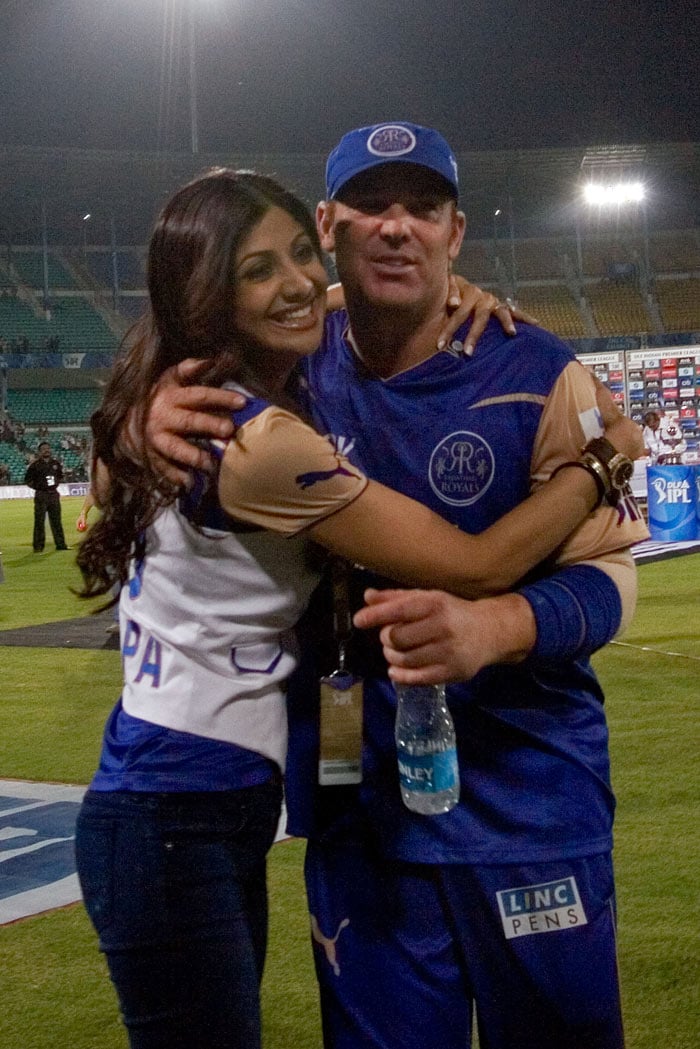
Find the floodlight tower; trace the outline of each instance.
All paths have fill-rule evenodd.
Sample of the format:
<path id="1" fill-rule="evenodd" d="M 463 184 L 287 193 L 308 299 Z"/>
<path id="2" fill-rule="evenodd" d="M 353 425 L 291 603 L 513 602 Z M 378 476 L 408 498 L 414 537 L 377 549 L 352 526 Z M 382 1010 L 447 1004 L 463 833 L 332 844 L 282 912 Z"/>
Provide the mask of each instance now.
<path id="1" fill-rule="evenodd" d="M 91 212 L 87 212 L 82 215 L 82 237 L 83 259 L 85 259 L 87 252 L 87 224 L 92 218 Z"/>
<path id="2" fill-rule="evenodd" d="M 586 182 L 583 187 L 583 196 L 586 203 L 592 207 L 596 207 L 600 210 L 617 210 L 618 214 L 624 209 L 630 206 L 639 206 L 642 217 L 644 259 L 644 285 L 648 286 L 651 276 L 648 225 L 646 203 L 647 194 L 644 184 L 640 181 L 624 181 L 620 180 L 609 182 Z M 581 252 L 579 243 L 579 257 Z"/>
<path id="3" fill-rule="evenodd" d="M 42 260 L 43 284 L 43 305 L 46 319 L 51 321 L 51 310 L 49 286 L 48 242 L 47 213 L 46 204 L 45 200 L 42 200 L 41 207 Z"/>
<path id="4" fill-rule="evenodd" d="M 111 206 L 107 211 L 110 245 L 110 264 L 112 291 L 112 303 L 114 311 L 118 311 L 120 294 L 116 228 L 114 212 Z M 98 223 L 103 222 L 105 217 L 105 208 L 98 204 L 97 212 L 86 211 L 82 216 L 82 240 L 83 262 L 86 263 L 87 253 L 87 226 L 96 217 Z"/>
<path id="5" fill-rule="evenodd" d="M 111 272 L 112 278 L 112 286 L 113 310 L 118 313 L 120 293 L 118 263 L 116 228 L 114 210 L 110 209 L 109 217 L 110 239 Z"/>
<path id="6" fill-rule="evenodd" d="M 592 150 L 586 153 L 581 163 L 580 195 L 587 209 L 597 208 L 599 213 L 616 211 L 618 216 L 629 208 L 636 207 L 640 210 L 642 219 L 644 251 L 644 278 L 647 285 L 651 277 L 647 208 L 646 204 L 647 192 L 643 176 L 643 168 L 646 157 L 646 148 L 637 146 L 610 146 Z M 579 207 L 576 211 L 576 230 L 579 276 L 583 282 L 583 259 Z"/>
<path id="7" fill-rule="evenodd" d="M 187 7 L 188 33 L 189 84 L 190 116 L 191 142 L 191 151 L 194 156 L 199 153 L 198 122 L 197 73 L 196 62 L 195 0 L 188 0 Z"/>
<path id="8" fill-rule="evenodd" d="M 188 79 L 190 112 L 191 151 L 194 156 L 199 153 L 198 114 L 198 86 L 197 63 L 197 16 L 196 11 L 197 7 L 202 6 L 205 0 L 184 0 L 186 12 L 187 32 Z"/>
<path id="9" fill-rule="evenodd" d="M 502 214 L 502 209 L 499 207 L 493 211 L 493 243 L 494 257 L 496 257 L 498 253 L 498 227 L 497 220 Z"/>
<path id="10" fill-rule="evenodd" d="M 512 194 L 508 190 L 508 213 L 511 265 L 511 293 L 515 296 L 517 288 L 517 277 L 514 224 L 513 203 Z M 498 220 L 503 214 L 503 209 L 498 207 L 493 210 L 493 240 L 494 260 L 498 257 L 499 240 L 498 237 Z"/>

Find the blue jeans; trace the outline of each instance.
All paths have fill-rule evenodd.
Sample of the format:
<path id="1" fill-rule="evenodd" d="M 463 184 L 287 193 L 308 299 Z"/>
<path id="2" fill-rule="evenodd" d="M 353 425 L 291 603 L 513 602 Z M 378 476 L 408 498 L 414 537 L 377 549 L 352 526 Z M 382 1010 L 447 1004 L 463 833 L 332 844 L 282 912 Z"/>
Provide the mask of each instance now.
<path id="1" fill-rule="evenodd" d="M 259 990 L 264 965 L 267 931 L 266 855 L 274 839 L 281 807 L 281 780 L 225 792 L 171 794 L 87 792 L 75 828 L 77 866 L 87 911 L 99 935 L 100 949 L 105 953 L 132 1049 L 253 1049 L 261 1045 Z"/>

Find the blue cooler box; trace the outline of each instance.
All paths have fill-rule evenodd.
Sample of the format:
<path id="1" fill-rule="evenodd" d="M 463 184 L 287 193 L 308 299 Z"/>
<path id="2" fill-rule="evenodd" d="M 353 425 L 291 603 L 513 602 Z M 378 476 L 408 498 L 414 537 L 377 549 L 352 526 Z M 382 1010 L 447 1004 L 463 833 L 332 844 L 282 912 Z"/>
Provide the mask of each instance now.
<path id="1" fill-rule="evenodd" d="M 698 503 L 698 490 L 696 480 L 696 468 L 689 465 L 658 465 L 647 467 L 648 503 L 648 522 L 651 538 L 656 541 L 673 542 L 696 540 L 699 536 Z"/>

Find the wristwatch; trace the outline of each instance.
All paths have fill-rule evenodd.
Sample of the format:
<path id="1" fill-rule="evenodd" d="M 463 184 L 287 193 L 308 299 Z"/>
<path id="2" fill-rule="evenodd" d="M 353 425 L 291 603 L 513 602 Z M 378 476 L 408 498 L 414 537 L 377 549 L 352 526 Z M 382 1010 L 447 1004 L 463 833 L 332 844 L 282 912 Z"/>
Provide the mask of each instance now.
<path id="1" fill-rule="evenodd" d="M 593 509 L 598 509 L 604 501 L 613 507 L 617 505 L 621 494 L 628 491 L 628 484 L 634 472 L 633 462 L 626 456 L 618 451 L 606 438 L 600 437 L 592 440 L 585 446 L 579 459 L 562 463 L 552 473 L 552 478 L 563 468 L 576 467 L 586 470 L 593 478 L 597 486 L 598 499 Z"/>
<path id="2" fill-rule="evenodd" d="M 627 487 L 634 473 L 634 464 L 629 458 L 619 451 L 605 437 L 599 437 L 592 440 L 584 447 L 581 458 L 603 483 L 605 498 L 610 505 L 616 506 L 621 494 Z"/>

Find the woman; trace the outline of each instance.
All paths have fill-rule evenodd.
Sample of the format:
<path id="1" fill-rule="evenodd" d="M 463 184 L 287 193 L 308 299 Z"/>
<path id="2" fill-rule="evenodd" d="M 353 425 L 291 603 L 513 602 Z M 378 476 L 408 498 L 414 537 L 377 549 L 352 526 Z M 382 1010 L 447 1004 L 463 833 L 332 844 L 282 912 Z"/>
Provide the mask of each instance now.
<path id="1" fill-rule="evenodd" d="M 596 482 L 585 469 L 564 469 L 534 497 L 480 536 L 466 536 L 422 506 L 367 479 L 331 444 L 291 413 L 289 382 L 296 362 L 319 344 L 324 317 L 326 277 L 313 221 L 298 199 L 262 175 L 221 170 L 203 175 L 173 195 L 158 219 L 149 248 L 150 313 L 135 331 L 135 340 L 118 364 L 94 421 L 96 490 L 103 512 L 78 553 L 87 594 L 99 594 L 120 582 L 124 691 L 107 725 L 100 764 L 77 821 L 77 860 L 86 906 L 98 931 L 134 1049 L 260 1046 L 259 991 L 266 941 L 265 857 L 278 823 L 286 742 L 284 685 L 296 662 L 292 631 L 320 575 L 311 542 L 409 584 L 436 585 L 470 598 L 507 588 L 548 553 L 600 502 Z M 214 478 L 199 474 L 193 490 L 180 500 L 143 466 L 134 465 L 120 438 L 126 423 L 141 431 L 150 390 L 167 369 L 191 357 L 214 358 L 206 380 L 214 385 L 233 381 L 247 396 L 246 406 L 236 413 L 237 439 L 218 448 L 219 468 Z"/>

